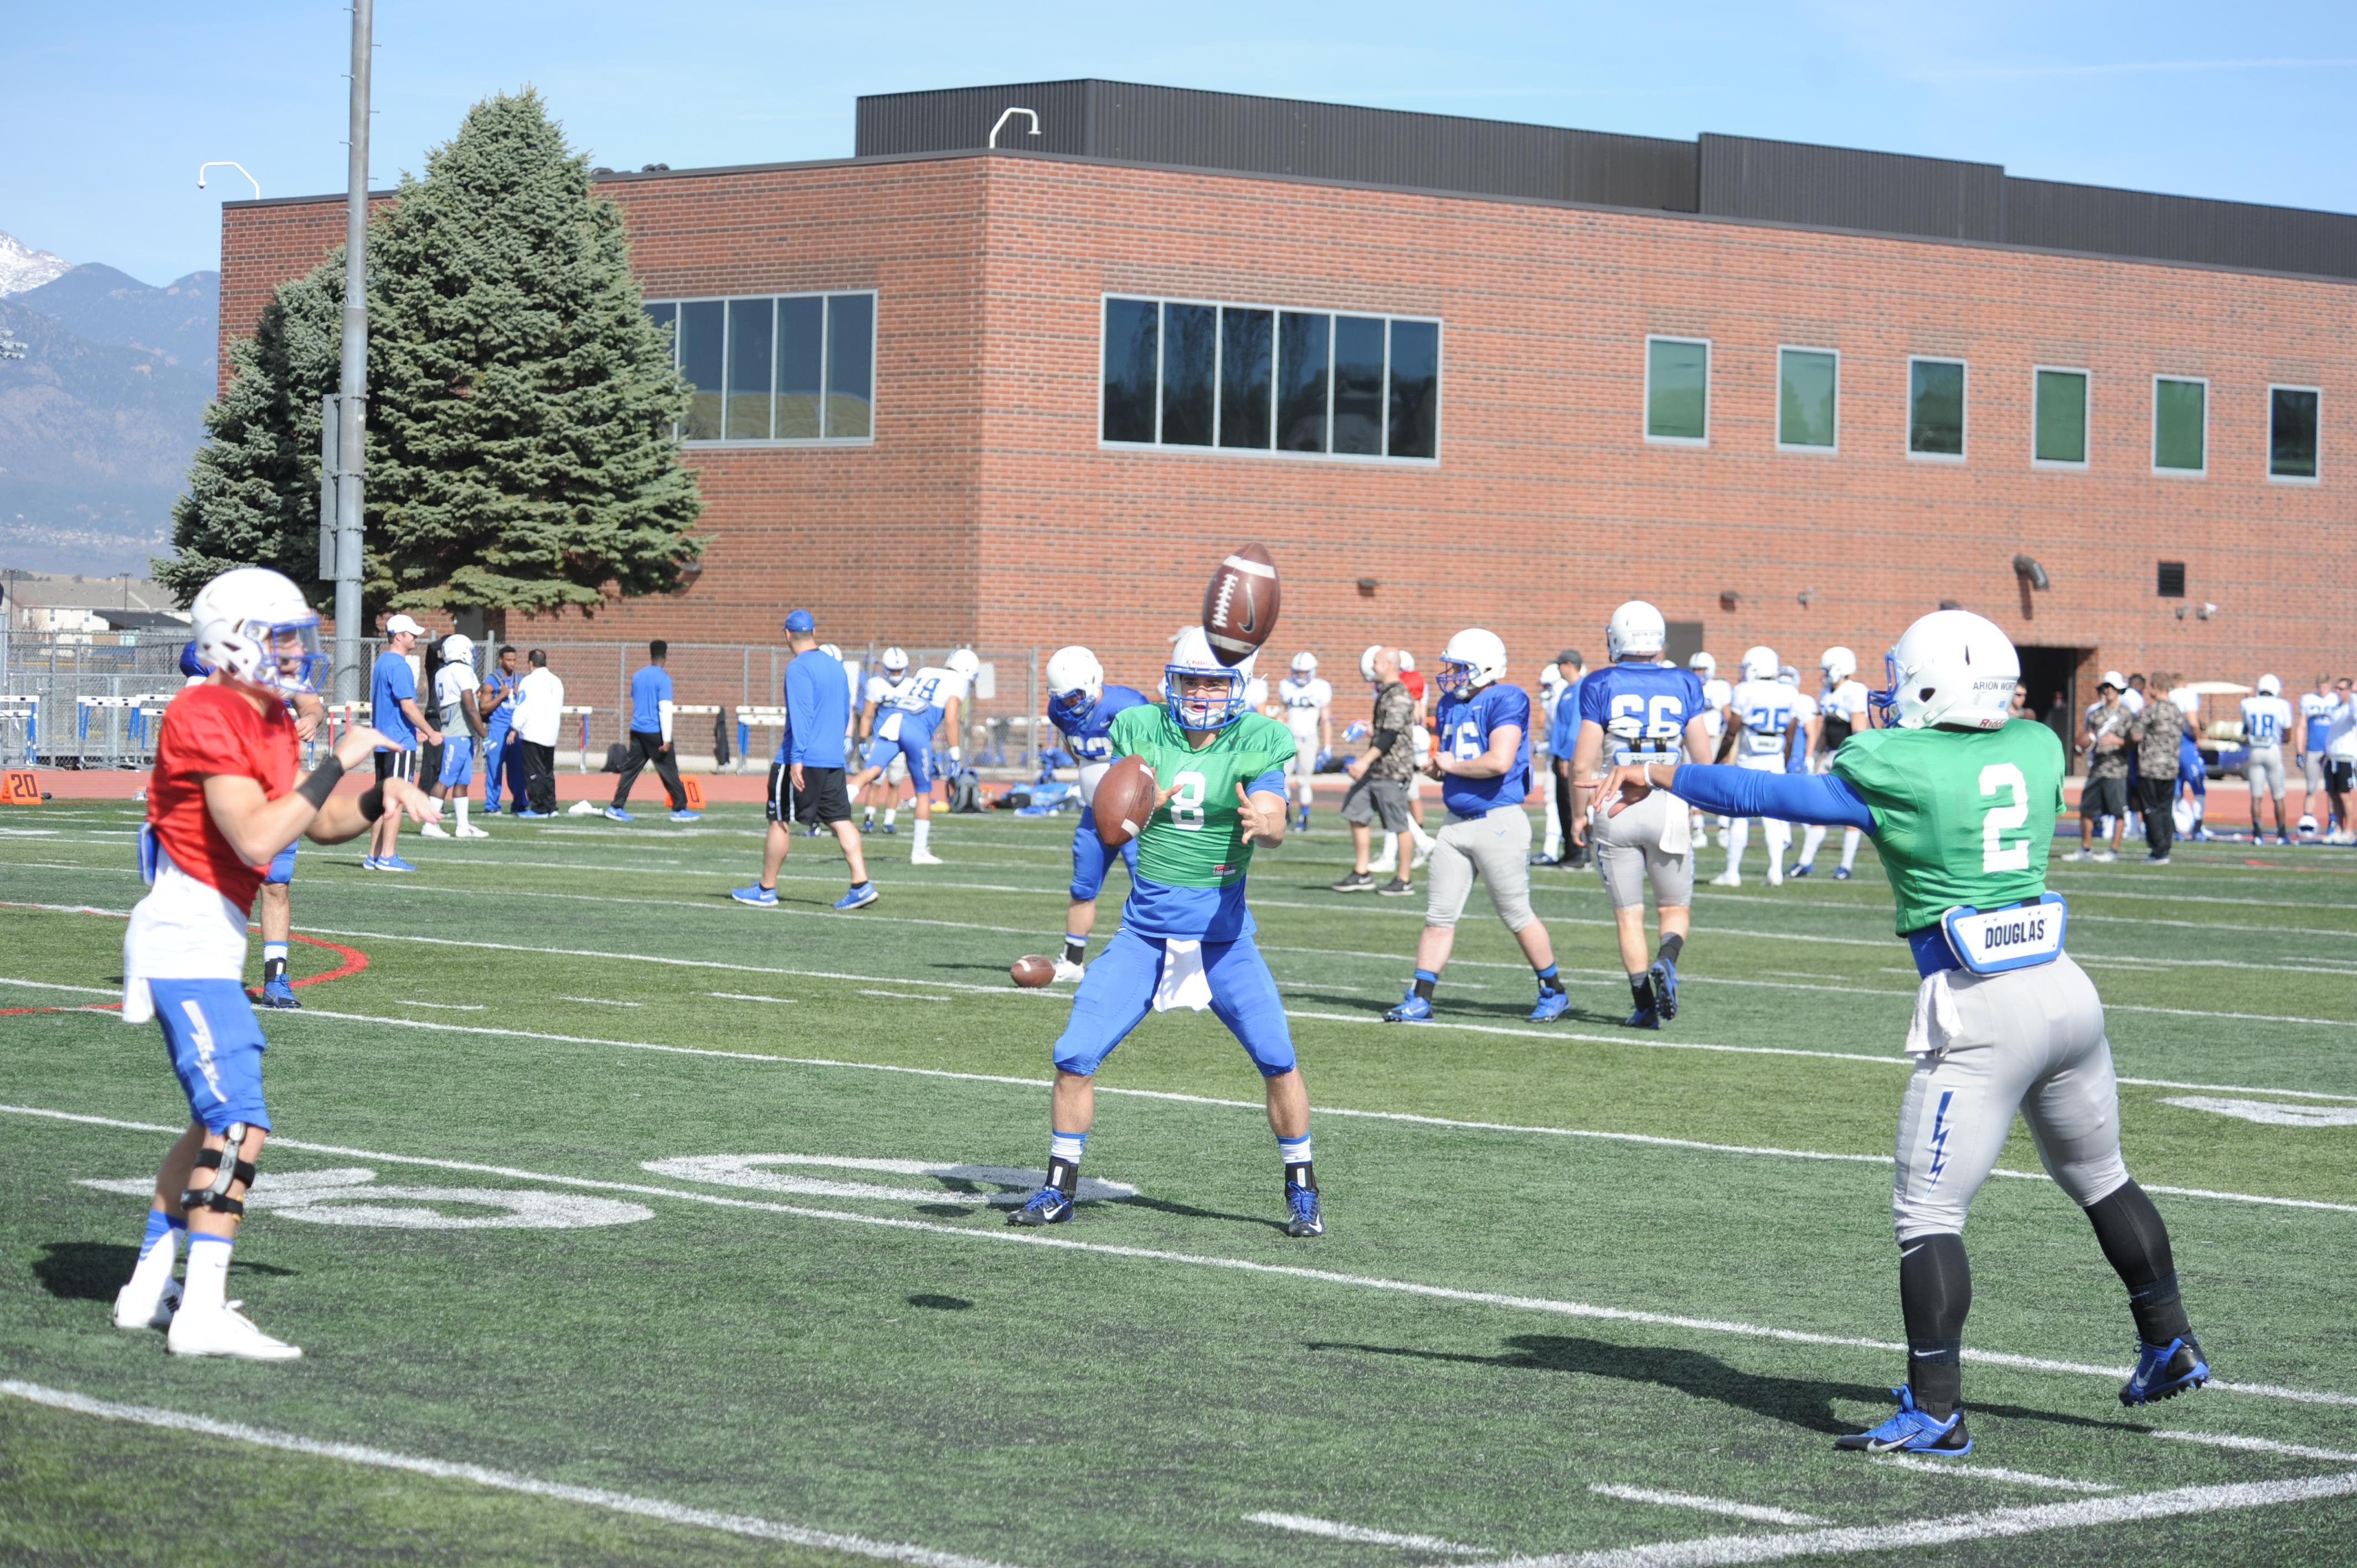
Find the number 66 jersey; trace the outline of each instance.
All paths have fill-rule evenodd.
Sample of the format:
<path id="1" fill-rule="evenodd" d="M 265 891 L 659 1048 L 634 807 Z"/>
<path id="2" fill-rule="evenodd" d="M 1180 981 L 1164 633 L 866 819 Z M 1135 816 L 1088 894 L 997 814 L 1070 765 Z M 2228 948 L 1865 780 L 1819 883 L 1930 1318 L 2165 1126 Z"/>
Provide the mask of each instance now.
<path id="1" fill-rule="evenodd" d="M 1902 934 L 1937 924 L 1949 909 L 1964 904 L 1984 910 L 2038 897 L 2043 892 L 2054 822 L 2063 809 L 2064 757 L 2061 743 L 2050 727 L 2018 718 L 1993 731 L 1889 728 L 1855 733 L 1835 755 L 1829 769 L 1864 800 L 1873 814 L 1875 840 L 1893 887 L 1897 930 Z"/>

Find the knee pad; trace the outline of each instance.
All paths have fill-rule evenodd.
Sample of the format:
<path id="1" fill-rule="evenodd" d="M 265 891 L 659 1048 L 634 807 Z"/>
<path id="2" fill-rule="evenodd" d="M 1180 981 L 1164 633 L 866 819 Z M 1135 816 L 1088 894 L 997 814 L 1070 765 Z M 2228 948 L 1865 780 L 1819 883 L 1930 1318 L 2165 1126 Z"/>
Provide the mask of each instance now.
<path id="1" fill-rule="evenodd" d="M 243 1201 L 228 1196 L 231 1186 L 242 1183 L 250 1190 L 258 1172 L 254 1164 L 233 1155 L 242 1146 L 247 1127 L 242 1123 L 233 1123 L 224 1132 L 225 1146 L 222 1150 L 202 1149 L 191 1162 L 191 1179 L 201 1171 L 213 1171 L 213 1176 L 206 1186 L 193 1186 L 181 1195 L 183 1209 L 205 1208 L 234 1217 L 243 1214 Z"/>

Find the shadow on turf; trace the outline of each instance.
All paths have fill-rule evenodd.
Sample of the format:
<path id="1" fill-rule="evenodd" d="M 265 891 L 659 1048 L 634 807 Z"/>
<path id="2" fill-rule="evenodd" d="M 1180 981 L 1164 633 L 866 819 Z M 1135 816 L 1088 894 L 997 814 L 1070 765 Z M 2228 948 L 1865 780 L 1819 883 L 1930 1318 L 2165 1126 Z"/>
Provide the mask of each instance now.
<path id="1" fill-rule="evenodd" d="M 1888 1387 L 1769 1376 L 1741 1370 L 1712 1356 L 1686 1349 L 1620 1344 L 1571 1336 L 1529 1335 L 1507 1338 L 1508 1353 L 1491 1356 L 1342 1342 L 1308 1341 L 1308 1348 L 1543 1371 L 1579 1373 L 1669 1388 L 1696 1398 L 1727 1404 L 1811 1431 L 1838 1435 L 1857 1430 L 1857 1423 L 1838 1417 L 1833 1407 L 1835 1400 L 1880 1406 L 1889 1402 Z M 1975 1415 L 2115 1430 L 2147 1431 L 2115 1422 L 2016 1406 L 1986 1404 L 1967 1400 L 1967 1408 Z"/>
<path id="2" fill-rule="evenodd" d="M 1532 1005 L 1531 1001 L 1489 1002 L 1469 1000 L 1460 995 L 1437 1001 L 1442 1022 L 1525 1023 Z M 1372 1000 L 1365 993 L 1341 993 L 1294 990 L 1287 993 L 1290 999 L 1365 1013 L 1375 1017 L 1398 1002 L 1398 995 L 1389 993 Z M 1621 1012 L 1603 1012 L 1583 1007 L 1576 1003 L 1556 1021 L 1563 1023 L 1619 1026 L 1625 1016 Z"/>
<path id="3" fill-rule="evenodd" d="M 36 1280 L 54 1297 L 65 1300 L 113 1302 L 117 1292 L 130 1276 L 139 1253 L 135 1247 L 110 1243 L 53 1242 L 43 1245 L 43 1256 L 31 1266 Z M 232 1273 L 291 1277 L 296 1271 L 236 1259 L 231 1265 Z"/>

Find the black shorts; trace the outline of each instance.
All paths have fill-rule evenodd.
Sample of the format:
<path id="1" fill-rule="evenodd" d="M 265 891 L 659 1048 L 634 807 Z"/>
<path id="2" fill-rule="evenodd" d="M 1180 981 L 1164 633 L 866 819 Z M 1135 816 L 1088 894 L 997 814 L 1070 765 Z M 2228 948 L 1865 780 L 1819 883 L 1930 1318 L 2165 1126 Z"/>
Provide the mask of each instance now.
<path id="1" fill-rule="evenodd" d="M 773 762 L 770 769 L 767 805 L 767 820 L 775 822 L 795 822 L 825 825 L 850 821 L 851 813 L 845 768 L 802 766 L 803 788 L 798 792 L 791 788 L 790 766 Z"/>
<path id="2" fill-rule="evenodd" d="M 419 755 L 414 749 L 374 752 L 375 779 L 380 786 L 391 778 L 414 783 L 418 776 Z"/>
<path id="3" fill-rule="evenodd" d="M 1829 753 L 1837 750 L 1853 734 L 1852 721 L 1846 717 L 1828 715 L 1823 719 L 1820 745 L 1822 749 Z"/>
<path id="4" fill-rule="evenodd" d="M 2328 757 L 2324 764 L 2324 773 L 2327 789 L 2333 793 L 2349 793 L 2352 788 L 2352 779 L 2357 778 L 2357 760 L 2342 757 Z"/>
<path id="5" fill-rule="evenodd" d="M 2080 810 L 2082 817 L 2090 819 L 2106 816 L 2123 819 L 2127 813 L 2127 780 L 2124 776 L 2114 775 L 2104 778 L 2089 779 L 2083 787 Z"/>

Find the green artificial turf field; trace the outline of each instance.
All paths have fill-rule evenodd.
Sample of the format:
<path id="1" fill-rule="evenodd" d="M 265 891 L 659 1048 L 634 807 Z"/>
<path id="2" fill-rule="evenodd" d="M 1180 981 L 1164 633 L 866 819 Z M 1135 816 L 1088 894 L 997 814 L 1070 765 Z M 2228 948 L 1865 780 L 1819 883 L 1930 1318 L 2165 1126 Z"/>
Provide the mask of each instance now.
<path id="1" fill-rule="evenodd" d="M 156 1033 L 98 1011 L 117 985 L 136 807 L 61 803 L 0 818 L 0 1560 L 65 1563 L 213 1561 L 1094 1564 L 1732 1563 L 1812 1554 L 1897 1563 L 2346 1563 L 2357 1555 L 2357 855 L 2191 844 L 2169 866 L 2056 865 L 2077 954 L 2109 1004 L 2128 1161 L 2169 1220 L 2188 1303 L 2220 1384 L 2143 1412 L 2116 1403 L 2133 1328 L 2090 1230 L 2018 1134 L 1973 1212 L 1968 1460 L 1908 1462 L 1835 1454 L 1833 1435 L 1878 1422 L 1901 1370 L 1888 1165 L 1914 979 L 1870 848 L 1854 882 L 1700 889 L 1681 1016 L 1660 1035 L 1634 1036 L 1593 874 L 1534 873 L 1576 1005 L 1560 1025 L 1526 1026 L 1531 980 L 1477 890 L 1431 1029 L 1378 1025 L 1410 968 L 1422 901 L 1329 894 L 1348 846 L 1331 822 L 1256 862 L 1253 900 L 1311 1090 L 1329 1234 L 1290 1240 L 1251 1065 L 1210 1015 L 1156 1015 L 1108 1062 L 1084 1174 L 1105 1184 L 1068 1227 L 1014 1232 L 1003 1208 L 1045 1163 L 1047 1057 L 1070 992 L 1018 993 L 1005 968 L 1060 933 L 1071 820 L 939 819 L 940 868 L 909 868 L 902 839 L 870 839 L 882 903 L 839 916 L 840 859 L 799 838 L 774 912 L 728 903 L 759 862 L 756 812 L 719 808 L 698 825 L 493 820 L 487 842 L 404 842 L 416 875 L 363 875 L 358 847 L 304 849 L 293 894 L 298 946 L 305 1012 L 264 1015 L 274 1136 L 231 1280 L 259 1326 L 306 1348 L 293 1366 L 187 1361 L 108 1323 L 157 1158 L 186 1112 Z"/>

